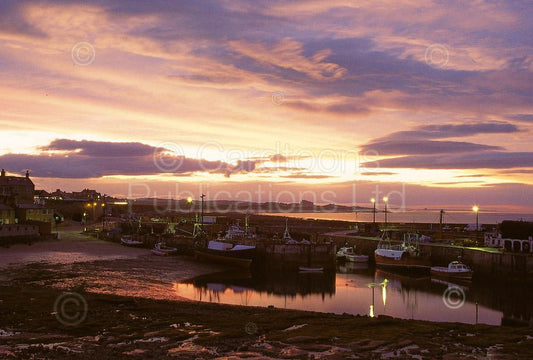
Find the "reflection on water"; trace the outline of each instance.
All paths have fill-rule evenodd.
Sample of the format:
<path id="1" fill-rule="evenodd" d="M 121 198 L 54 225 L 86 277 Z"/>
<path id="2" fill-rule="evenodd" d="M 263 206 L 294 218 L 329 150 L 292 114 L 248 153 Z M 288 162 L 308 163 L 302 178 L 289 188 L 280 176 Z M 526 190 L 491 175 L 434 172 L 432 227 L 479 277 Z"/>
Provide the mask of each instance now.
<path id="1" fill-rule="evenodd" d="M 197 277 L 181 283 L 174 283 L 174 289 L 179 296 L 200 301 L 253 306 L 273 306 L 281 308 L 300 309 L 313 311 L 375 316 L 386 315 L 399 318 L 436 321 L 471 323 L 481 323 L 498 325 L 502 323 L 503 312 L 486 300 L 473 284 L 457 284 L 433 280 L 428 277 L 414 278 L 350 264 L 346 264 L 339 267 L 337 274 L 319 273 L 263 274 L 259 275 L 228 272 Z"/>
<path id="2" fill-rule="evenodd" d="M 269 215 L 287 217 L 332 220 L 364 222 L 373 222 L 373 212 L 348 212 L 344 213 L 340 212 L 321 212 L 301 213 L 291 212 L 289 213 L 259 213 L 262 215 Z M 436 210 L 389 210 L 388 215 L 388 220 L 392 222 L 407 223 L 430 223 L 439 224 L 440 209 Z M 485 211 L 480 215 L 479 222 L 485 224 L 496 224 L 500 223 L 504 220 L 529 221 L 533 221 L 533 214 L 529 213 L 497 212 Z M 472 222 L 472 213 L 470 209 L 462 211 L 448 209 L 444 220 L 446 223 L 457 224 L 468 224 Z M 379 213 L 377 217 L 383 219 L 384 213 Z"/>

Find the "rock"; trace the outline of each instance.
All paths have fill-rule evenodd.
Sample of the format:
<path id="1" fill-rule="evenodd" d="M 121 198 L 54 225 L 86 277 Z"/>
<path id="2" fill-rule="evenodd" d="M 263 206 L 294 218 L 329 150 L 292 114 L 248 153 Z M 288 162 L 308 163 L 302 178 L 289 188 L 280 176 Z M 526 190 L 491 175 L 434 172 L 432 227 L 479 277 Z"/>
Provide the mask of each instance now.
<path id="1" fill-rule="evenodd" d="M 296 336 L 288 338 L 285 341 L 289 343 L 306 343 L 318 341 L 321 339 L 319 337 L 305 336 Z"/>
<path id="2" fill-rule="evenodd" d="M 292 345 L 281 350 L 279 354 L 280 357 L 285 359 L 300 358 L 307 357 L 308 352 Z"/>

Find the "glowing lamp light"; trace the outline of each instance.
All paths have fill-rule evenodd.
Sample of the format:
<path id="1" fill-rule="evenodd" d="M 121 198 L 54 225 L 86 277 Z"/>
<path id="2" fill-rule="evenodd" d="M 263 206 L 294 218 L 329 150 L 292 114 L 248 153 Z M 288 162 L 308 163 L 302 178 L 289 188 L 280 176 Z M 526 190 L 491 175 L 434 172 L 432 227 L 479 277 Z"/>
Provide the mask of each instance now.
<path id="1" fill-rule="evenodd" d="M 376 200 L 375 198 L 371 198 L 370 200 L 373 204 L 374 202 L 375 204 Z"/>
<path id="2" fill-rule="evenodd" d="M 384 197 L 383 200 L 384 202 L 388 202 L 388 197 Z"/>
<path id="3" fill-rule="evenodd" d="M 477 213 L 479 211 L 479 207 L 476 205 L 474 205 L 472 209 L 473 211 Z"/>
<path id="4" fill-rule="evenodd" d="M 188 204 L 192 203 L 193 200 L 192 197 L 188 196 L 190 197 L 187 197 L 187 203 L 190 203 Z"/>

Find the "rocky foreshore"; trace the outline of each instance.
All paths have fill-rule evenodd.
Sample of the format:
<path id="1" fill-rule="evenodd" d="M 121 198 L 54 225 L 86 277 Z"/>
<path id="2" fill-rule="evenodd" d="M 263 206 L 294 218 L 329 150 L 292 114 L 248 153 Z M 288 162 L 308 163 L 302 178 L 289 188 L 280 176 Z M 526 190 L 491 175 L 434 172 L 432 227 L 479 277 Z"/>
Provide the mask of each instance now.
<path id="1" fill-rule="evenodd" d="M 436 323 L 388 318 L 329 314 L 269 308 L 235 306 L 189 301 L 172 292 L 171 283 L 219 269 L 209 264 L 193 262 L 186 257 L 162 258 L 142 254 L 144 249 L 129 249 L 100 241 L 63 237 L 61 241 L 8 249 L 0 255 L 0 357 L 5 359 L 236 359 L 533 359 L 533 329 L 526 327 L 501 327 L 452 323 Z M 37 264 L 36 259 L 47 260 Z"/>
<path id="2" fill-rule="evenodd" d="M 124 358 L 183 359 L 450 359 L 530 359 L 532 355 L 533 331 L 529 328 L 515 328 L 400 320 L 383 317 L 375 318 L 262 308 L 244 307 L 182 301 L 162 301 L 82 292 L 80 288 L 67 292 L 26 284 L 14 280 L 1 286 L 0 358 L 13 359 L 120 359 Z M 57 306 L 58 298 L 64 302 Z"/>
<path id="3" fill-rule="evenodd" d="M 175 301 L 92 293 L 79 286 L 63 290 L 44 285 L 60 278 L 65 281 L 76 276 L 74 272 L 59 272 L 50 270 L 49 265 L 30 265 L 23 268 L 3 270 L 0 275 L 3 281 L 0 290 L 0 358 L 13 359 L 151 359 L 358 359 L 530 359 L 533 353 L 533 332 L 531 328 L 517 328 L 401 320 L 385 317 L 371 318 L 363 316 L 339 315 L 269 308 L 245 307 L 175 300 Z"/>

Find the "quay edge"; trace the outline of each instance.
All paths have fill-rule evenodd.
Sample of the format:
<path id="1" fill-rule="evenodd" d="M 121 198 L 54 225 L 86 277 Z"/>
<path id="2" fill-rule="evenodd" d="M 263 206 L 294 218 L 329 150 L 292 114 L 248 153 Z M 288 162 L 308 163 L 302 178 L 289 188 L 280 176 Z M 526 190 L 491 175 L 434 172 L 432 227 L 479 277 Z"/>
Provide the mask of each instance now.
<path id="1" fill-rule="evenodd" d="M 503 252 L 495 248 L 486 248 L 466 247 L 443 244 L 420 243 L 421 252 L 429 254 L 432 264 L 437 265 L 446 265 L 459 257 L 473 269 L 476 276 L 486 276 L 498 278 L 524 280 L 524 279 L 533 281 L 533 253 L 521 253 Z M 379 239 L 375 237 L 365 237 L 351 234 L 353 230 L 347 231 L 340 231 L 321 234 L 319 238 L 322 241 L 332 241 L 338 246 L 342 246 L 346 243 L 356 246 L 357 252 L 369 256 L 369 259 L 373 259 L 374 251 L 377 247 Z"/>

